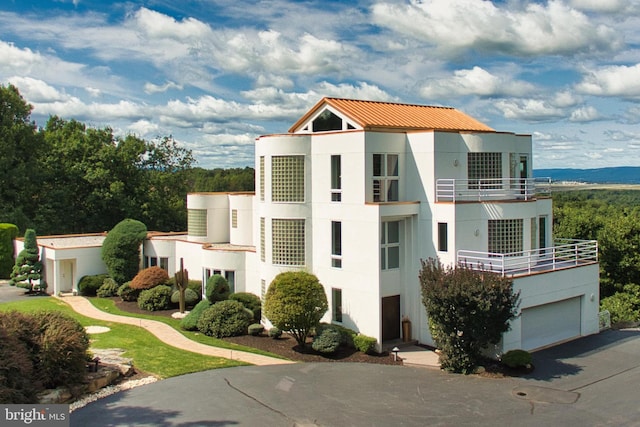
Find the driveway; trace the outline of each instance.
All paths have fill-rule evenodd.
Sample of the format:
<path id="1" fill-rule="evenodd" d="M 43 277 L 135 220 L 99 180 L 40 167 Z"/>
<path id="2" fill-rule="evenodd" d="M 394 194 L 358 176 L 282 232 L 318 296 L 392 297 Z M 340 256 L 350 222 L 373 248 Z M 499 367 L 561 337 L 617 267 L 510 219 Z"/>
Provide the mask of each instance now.
<path id="1" fill-rule="evenodd" d="M 25 292 L 25 289 L 14 286 L 10 286 L 8 280 L 0 279 L 0 303 L 14 301 L 36 297 L 35 295 L 30 295 Z"/>
<path id="2" fill-rule="evenodd" d="M 242 367 L 208 371 L 173 378 L 109 396 L 71 413 L 72 426 L 313 426 L 422 426 L 507 425 L 530 426 L 550 425 L 577 426 L 610 425 L 640 426 L 640 407 L 637 403 L 637 385 L 640 381 L 640 330 L 605 332 L 533 354 L 536 370 L 526 378 L 494 379 L 448 374 L 435 369 L 377 365 L 334 363 L 297 364 L 284 366 Z"/>

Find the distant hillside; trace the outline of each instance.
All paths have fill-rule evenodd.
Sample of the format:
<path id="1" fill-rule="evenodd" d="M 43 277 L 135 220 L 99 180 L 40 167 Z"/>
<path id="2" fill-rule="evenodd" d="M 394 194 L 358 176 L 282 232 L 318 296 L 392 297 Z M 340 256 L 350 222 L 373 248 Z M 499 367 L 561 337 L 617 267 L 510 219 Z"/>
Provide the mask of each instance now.
<path id="1" fill-rule="evenodd" d="M 554 182 L 563 181 L 569 181 L 589 183 L 608 183 L 631 184 L 640 184 L 640 167 L 606 167 L 608 168 L 588 169 L 538 169 L 533 171 L 534 177 L 550 177 Z"/>

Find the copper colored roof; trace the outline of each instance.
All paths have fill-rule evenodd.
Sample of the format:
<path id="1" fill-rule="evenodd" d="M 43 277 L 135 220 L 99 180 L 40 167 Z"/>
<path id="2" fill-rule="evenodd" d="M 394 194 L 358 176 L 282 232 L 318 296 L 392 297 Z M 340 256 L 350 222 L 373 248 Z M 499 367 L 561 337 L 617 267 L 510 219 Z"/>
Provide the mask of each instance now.
<path id="1" fill-rule="evenodd" d="M 339 111 L 350 120 L 365 129 L 385 128 L 389 129 L 424 130 L 473 131 L 494 132 L 495 130 L 475 119 L 451 107 L 442 107 L 406 104 L 375 101 L 368 101 L 336 98 L 324 98 L 290 128 L 289 132 L 294 132 L 322 107 L 328 105 Z"/>

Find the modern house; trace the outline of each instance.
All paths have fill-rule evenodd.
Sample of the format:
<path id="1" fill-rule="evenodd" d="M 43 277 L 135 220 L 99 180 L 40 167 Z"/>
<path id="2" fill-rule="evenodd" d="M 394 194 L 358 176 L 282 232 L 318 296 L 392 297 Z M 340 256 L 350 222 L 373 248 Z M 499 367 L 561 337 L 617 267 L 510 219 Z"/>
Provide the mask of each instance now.
<path id="1" fill-rule="evenodd" d="M 530 350 L 598 332 L 599 290 L 596 241 L 554 241 L 552 237 L 552 207 L 548 182 L 532 179 L 532 136 L 499 132 L 453 108 L 329 98 L 321 99 L 284 134 L 261 136 L 255 143 L 256 193 L 200 193 L 188 195 L 188 234 L 151 235 L 144 245 L 144 266 L 160 265 L 173 274 L 182 259 L 192 278 L 223 274 L 237 291 L 247 291 L 263 297 L 272 279 L 283 270 L 306 270 L 316 275 L 325 288 L 331 308 L 323 320 L 344 325 L 378 340 L 379 345 L 401 338 L 401 318 L 411 319 L 411 337 L 425 344 L 433 344 L 421 298 L 418 276 L 421 259 L 436 258 L 449 265 L 461 264 L 513 277 L 514 288 L 521 292 L 520 315 L 511 322 L 511 330 L 505 334 L 498 352 L 519 348 Z"/>

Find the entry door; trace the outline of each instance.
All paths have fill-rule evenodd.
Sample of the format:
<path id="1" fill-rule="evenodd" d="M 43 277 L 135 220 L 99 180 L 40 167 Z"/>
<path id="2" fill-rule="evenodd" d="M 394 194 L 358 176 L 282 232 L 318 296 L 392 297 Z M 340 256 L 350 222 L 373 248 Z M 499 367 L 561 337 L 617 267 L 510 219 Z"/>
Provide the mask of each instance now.
<path id="1" fill-rule="evenodd" d="M 60 275 L 60 287 L 59 291 L 64 292 L 71 292 L 73 288 L 74 278 L 74 268 L 75 260 L 61 260 L 60 263 L 61 274 Z"/>
<path id="2" fill-rule="evenodd" d="M 401 337 L 401 331 L 400 324 L 401 326 L 400 305 L 400 295 L 393 296 L 382 298 L 382 342 L 398 339 Z"/>
<path id="3" fill-rule="evenodd" d="M 521 187 L 521 194 L 526 194 L 526 180 L 528 177 L 528 157 L 526 156 L 522 156 L 521 154 L 519 162 L 519 175 Z"/>

